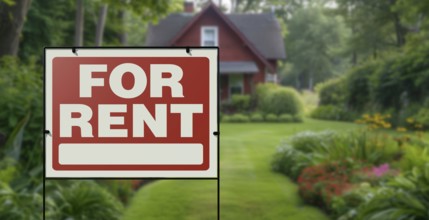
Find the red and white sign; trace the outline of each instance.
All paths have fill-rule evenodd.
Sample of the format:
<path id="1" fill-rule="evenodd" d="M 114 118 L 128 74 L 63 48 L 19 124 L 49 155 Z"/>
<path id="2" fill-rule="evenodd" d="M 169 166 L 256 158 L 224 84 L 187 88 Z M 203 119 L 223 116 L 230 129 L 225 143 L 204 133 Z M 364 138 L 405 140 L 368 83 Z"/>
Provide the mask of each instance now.
<path id="1" fill-rule="evenodd" d="M 212 133 L 218 131 L 217 114 L 218 99 L 217 86 L 218 50 L 214 48 L 202 48 L 192 49 L 190 54 L 184 49 L 143 49 L 98 48 L 90 49 L 78 49 L 76 54 L 70 49 L 49 48 L 45 50 L 45 126 L 52 136 L 46 136 L 46 177 L 196 177 L 217 177 L 218 137 Z"/>

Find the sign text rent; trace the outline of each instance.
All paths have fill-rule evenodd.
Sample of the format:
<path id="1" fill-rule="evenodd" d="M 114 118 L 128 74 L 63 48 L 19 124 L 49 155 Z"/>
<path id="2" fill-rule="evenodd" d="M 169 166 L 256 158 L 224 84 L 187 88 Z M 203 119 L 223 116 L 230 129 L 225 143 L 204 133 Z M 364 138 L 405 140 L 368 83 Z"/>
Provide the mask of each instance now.
<path id="1" fill-rule="evenodd" d="M 168 109 L 166 104 L 155 104 L 155 113 L 153 116 L 146 107 L 144 103 L 132 104 L 132 118 L 133 116 L 132 134 L 129 134 L 129 130 L 121 128 L 112 128 L 112 125 L 124 125 L 124 116 L 116 114 L 119 113 L 127 113 L 127 104 L 98 104 L 98 134 L 94 134 L 93 130 L 93 126 L 90 122 L 93 116 L 93 109 L 84 104 L 60 104 L 60 137 L 72 137 L 72 127 L 79 127 L 81 132 L 81 136 L 89 138 L 96 136 L 97 137 L 145 137 L 145 123 L 152 132 L 154 136 L 160 138 L 167 137 L 167 113 L 180 115 L 181 128 L 180 133 L 181 137 L 193 137 L 193 120 L 194 114 L 203 113 L 203 104 L 170 104 Z M 106 86 L 106 82 L 113 93 L 117 96 L 123 99 L 131 99 L 141 96 L 145 91 L 150 93 L 150 98 L 161 98 L 167 94 L 163 94 L 163 87 L 170 87 L 171 98 L 184 98 L 183 91 L 183 87 L 180 81 L 183 76 L 183 71 L 179 66 L 172 64 L 150 64 L 150 87 L 148 92 L 147 90 L 148 80 L 145 71 L 138 65 L 131 63 L 123 63 L 115 67 L 111 72 L 107 82 L 102 78 L 95 78 L 92 73 L 97 72 L 107 73 L 107 64 L 81 64 L 79 70 L 79 97 L 84 98 L 91 98 L 93 89 Z M 131 73 L 134 79 L 134 85 L 128 89 L 123 87 L 122 80 L 125 73 Z M 169 77 L 163 77 L 163 73 L 169 73 Z M 72 117 L 76 115 L 77 113 L 78 117 Z"/>

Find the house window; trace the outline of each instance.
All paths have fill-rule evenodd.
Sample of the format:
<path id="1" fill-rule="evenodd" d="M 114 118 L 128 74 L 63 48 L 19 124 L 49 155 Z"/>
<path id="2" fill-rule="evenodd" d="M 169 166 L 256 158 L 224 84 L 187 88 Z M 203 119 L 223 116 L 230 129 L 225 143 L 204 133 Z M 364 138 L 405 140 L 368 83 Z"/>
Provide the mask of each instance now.
<path id="1" fill-rule="evenodd" d="M 230 88 L 229 86 L 230 92 L 230 96 L 237 94 L 242 94 L 243 92 L 243 75 L 230 75 L 229 78 L 229 82 Z"/>
<path id="2" fill-rule="evenodd" d="M 265 82 L 276 83 L 277 83 L 277 74 L 273 73 L 266 72 L 265 75 Z"/>
<path id="3" fill-rule="evenodd" d="M 218 28 L 215 26 L 203 26 L 201 29 L 201 46 L 218 46 Z"/>

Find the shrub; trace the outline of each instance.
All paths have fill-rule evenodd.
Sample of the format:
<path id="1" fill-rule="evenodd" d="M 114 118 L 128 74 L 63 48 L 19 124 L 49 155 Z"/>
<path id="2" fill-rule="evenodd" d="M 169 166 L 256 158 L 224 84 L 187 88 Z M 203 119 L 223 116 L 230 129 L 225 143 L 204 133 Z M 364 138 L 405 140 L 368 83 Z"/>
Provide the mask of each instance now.
<path id="1" fill-rule="evenodd" d="M 223 115 L 221 121 L 224 122 L 230 122 L 231 119 L 231 115 Z"/>
<path id="2" fill-rule="evenodd" d="M 294 115 L 293 118 L 293 122 L 303 122 L 304 120 L 303 115 L 301 114 L 297 114 L 299 115 Z"/>
<path id="3" fill-rule="evenodd" d="M 265 120 L 268 122 L 278 122 L 278 118 L 277 115 L 273 114 L 269 114 L 265 116 Z"/>
<path id="4" fill-rule="evenodd" d="M 30 169 L 42 165 L 42 154 L 43 150 L 42 145 L 43 131 L 43 93 L 42 68 L 33 63 L 27 64 L 19 62 L 18 58 L 4 57 L 0 61 L 0 92 L 1 96 L 0 101 L 0 136 L 3 134 L 9 136 L 20 120 L 30 114 L 31 116 L 25 129 L 22 146 L 20 162 L 25 170 Z"/>
<path id="5" fill-rule="evenodd" d="M 346 78 L 344 77 L 338 77 L 318 84 L 315 88 L 319 95 L 320 100 L 319 104 L 322 105 L 336 105 L 340 106 L 345 104 L 346 98 L 347 93 L 345 92 L 347 88 L 346 87 Z"/>
<path id="6" fill-rule="evenodd" d="M 336 135 L 336 133 L 329 131 L 316 132 L 310 131 L 305 131 L 296 134 L 289 139 L 290 144 L 294 147 L 293 148 L 297 150 L 305 153 L 309 153 L 313 152 L 322 145 L 330 145 L 333 141 Z"/>
<path id="7" fill-rule="evenodd" d="M 244 123 L 251 121 L 250 120 L 248 116 L 243 114 L 238 113 L 227 117 L 228 116 L 224 116 L 224 120 L 222 121 L 227 122 Z"/>
<path id="8" fill-rule="evenodd" d="M 232 104 L 229 100 L 225 100 L 227 101 L 221 101 L 220 106 L 220 111 L 223 113 L 230 113 L 234 111 Z"/>
<path id="9" fill-rule="evenodd" d="M 338 134 L 331 131 L 318 132 L 306 131 L 297 134 L 291 137 L 285 145 L 279 147 L 277 154 L 284 152 L 291 154 L 287 149 L 291 148 L 296 151 L 302 154 L 294 153 L 294 155 L 303 155 L 292 162 L 294 163 L 307 166 L 330 161 L 336 161 L 345 159 L 350 160 L 359 161 L 359 163 L 379 164 L 388 163 L 398 159 L 398 155 L 400 155 L 400 150 L 393 139 L 387 139 L 384 137 L 376 135 L 370 135 L 365 132 L 356 132 L 343 135 Z M 282 157 L 284 156 L 278 155 L 274 157 Z M 286 174 L 291 172 L 287 171 Z M 292 166 L 290 169 L 294 169 Z"/>
<path id="10" fill-rule="evenodd" d="M 132 180 L 110 180 L 104 179 L 106 180 L 99 180 L 96 182 L 105 188 L 110 192 L 108 193 L 110 193 L 121 201 L 123 205 L 127 205 L 134 192 Z"/>
<path id="11" fill-rule="evenodd" d="M 121 202 L 120 202 L 105 189 L 91 181 L 73 181 L 70 186 L 65 186 L 57 185 L 57 188 L 53 194 L 49 195 L 47 206 L 47 219 L 112 219 L 110 220 L 120 219 L 123 209 Z"/>
<path id="12" fill-rule="evenodd" d="M 0 219 L 14 219 L 37 220 L 42 219 L 41 213 L 42 207 L 43 201 L 42 203 L 43 197 L 39 194 L 34 192 L 30 192 L 26 189 L 18 191 L 7 184 L 1 181 L 0 182 Z"/>
<path id="13" fill-rule="evenodd" d="M 404 148 L 404 153 L 400 161 L 399 162 L 400 166 L 403 171 L 409 171 L 413 169 L 415 167 L 423 167 L 428 161 L 429 163 L 429 147 L 421 147 L 410 145 L 406 145 Z"/>
<path id="14" fill-rule="evenodd" d="M 289 114 L 293 115 L 297 114 L 301 114 L 303 110 L 303 105 L 299 95 L 297 91 L 292 88 L 280 87 L 276 89 L 269 92 L 268 100 L 270 104 L 267 107 L 267 112 L 265 113 L 271 113 L 279 115 L 282 114 Z"/>
<path id="15" fill-rule="evenodd" d="M 280 122 L 294 122 L 294 117 L 292 115 L 288 114 L 283 114 L 279 116 L 278 119 Z"/>
<path id="16" fill-rule="evenodd" d="M 308 167 L 304 169 L 298 178 L 299 192 L 306 202 L 323 207 L 328 207 L 328 204 L 332 201 L 332 197 L 341 195 L 344 191 L 350 188 L 350 177 L 354 168 L 354 165 L 345 160 L 340 161 L 336 161 L 317 165 Z"/>
<path id="17" fill-rule="evenodd" d="M 18 169 L 16 165 L 16 161 L 14 159 L 10 158 L 2 158 L 4 159 L 0 160 L 0 181 L 4 183 L 9 184 L 16 178 L 19 170 Z"/>
<path id="18" fill-rule="evenodd" d="M 351 121 L 356 117 L 354 113 L 348 111 L 341 107 L 330 105 L 326 105 L 324 106 L 320 106 L 311 112 L 310 116 L 313 118 L 318 119 L 328 120 L 347 121 Z"/>
<path id="19" fill-rule="evenodd" d="M 255 94 L 254 95 L 255 102 L 257 107 L 259 108 L 263 108 L 266 104 L 268 99 L 269 92 L 279 87 L 277 84 L 269 83 L 261 83 L 257 85 Z"/>
<path id="20" fill-rule="evenodd" d="M 263 122 L 264 120 L 264 118 L 262 114 L 258 113 L 253 113 L 250 117 L 250 121 L 255 122 Z"/>
<path id="21" fill-rule="evenodd" d="M 360 112 L 366 108 L 370 104 L 371 98 L 371 94 L 372 90 L 371 85 L 371 81 L 370 76 L 375 72 L 379 65 L 379 64 L 374 62 L 370 62 L 352 69 L 347 76 L 346 85 L 344 92 L 346 95 L 346 103 L 348 107 L 356 111 Z"/>
<path id="22" fill-rule="evenodd" d="M 273 159 L 271 163 L 271 167 L 273 171 L 281 173 L 295 180 L 296 180 L 303 169 L 308 166 L 312 163 L 311 156 L 308 156 L 305 154 L 292 148 L 289 144 L 285 143 L 277 149 L 276 153 L 274 154 Z"/>
<path id="23" fill-rule="evenodd" d="M 428 211 L 429 205 L 429 164 L 427 164 L 422 167 L 414 168 L 412 172 L 408 172 L 405 176 L 399 176 L 392 180 L 384 187 L 382 187 L 373 193 L 365 195 L 370 198 L 370 199 L 359 206 L 356 219 L 360 220 L 367 219 L 429 219 L 429 215 Z"/>
<path id="24" fill-rule="evenodd" d="M 233 109 L 237 112 L 245 112 L 249 110 L 250 108 L 250 96 L 248 95 L 233 95 L 231 98 L 231 105 Z"/>
<path id="25" fill-rule="evenodd" d="M 334 217 L 334 219 L 349 220 L 355 219 L 357 215 L 357 210 L 360 205 L 364 203 L 369 201 L 372 195 L 377 191 L 377 188 L 373 188 L 369 183 L 362 183 L 357 187 L 352 190 L 346 191 L 340 196 L 335 196 L 332 200 L 329 209 Z"/>
<path id="26" fill-rule="evenodd" d="M 428 127 L 429 129 L 429 109 L 425 108 L 421 108 L 418 112 L 414 117 L 416 121 L 427 129 Z"/>
<path id="27" fill-rule="evenodd" d="M 273 84 L 259 84 L 256 91 L 257 103 L 257 108 L 265 114 L 274 114 L 278 115 L 283 114 L 289 114 L 293 115 L 297 114 L 301 114 L 303 110 L 303 106 L 302 101 L 298 93 L 295 89 L 287 87 L 283 87 Z"/>

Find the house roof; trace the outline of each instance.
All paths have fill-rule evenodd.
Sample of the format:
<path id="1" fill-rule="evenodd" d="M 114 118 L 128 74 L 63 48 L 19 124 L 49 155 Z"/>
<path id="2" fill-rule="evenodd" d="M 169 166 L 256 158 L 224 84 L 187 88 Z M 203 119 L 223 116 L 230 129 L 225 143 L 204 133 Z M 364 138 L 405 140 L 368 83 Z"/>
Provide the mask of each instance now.
<path id="1" fill-rule="evenodd" d="M 261 14 L 225 14 L 225 16 L 244 36 L 264 57 L 266 59 L 285 59 L 286 57 L 283 40 L 281 33 L 281 29 L 277 21 L 273 15 L 269 13 L 265 13 Z M 175 13 L 177 14 L 172 14 L 160 21 L 158 25 L 150 25 L 146 41 L 146 46 L 171 46 L 170 43 L 192 19 L 193 15 L 182 13 Z"/>
<path id="2" fill-rule="evenodd" d="M 255 62 L 249 61 L 221 61 L 219 64 L 219 72 L 222 74 L 244 73 L 252 73 L 250 74 L 256 73 L 258 72 L 258 68 Z"/>

